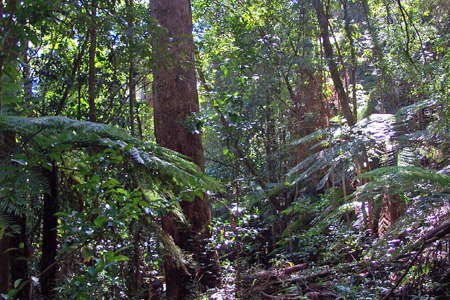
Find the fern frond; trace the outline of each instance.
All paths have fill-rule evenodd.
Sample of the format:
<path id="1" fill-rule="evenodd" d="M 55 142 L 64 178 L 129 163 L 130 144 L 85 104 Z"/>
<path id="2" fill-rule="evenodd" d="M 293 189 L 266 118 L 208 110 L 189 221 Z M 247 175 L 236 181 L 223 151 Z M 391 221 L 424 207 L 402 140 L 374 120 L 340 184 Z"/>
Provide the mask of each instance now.
<path id="1" fill-rule="evenodd" d="M 21 136 L 22 145 L 32 143 L 44 150 L 51 150 L 60 145 L 67 145 L 72 149 L 95 147 L 110 147 L 120 149 L 137 167 L 147 170 L 149 178 L 156 177 L 166 180 L 171 180 L 179 184 L 186 184 L 200 189 L 215 190 L 222 188 L 219 183 L 206 175 L 193 163 L 187 160 L 186 156 L 160 146 L 155 143 L 145 143 L 138 139 L 133 137 L 121 129 L 106 125 L 92 122 L 80 121 L 58 116 L 54 117 L 31 118 L 2 115 L 0 119 L 0 130 L 11 131 Z"/>
<path id="2" fill-rule="evenodd" d="M 434 170 L 420 167 L 412 166 L 395 166 L 393 167 L 384 167 L 373 170 L 362 174 L 357 177 L 361 178 L 365 178 L 373 180 L 384 181 L 382 176 L 395 176 L 399 179 L 404 183 L 408 182 L 411 184 L 416 184 L 421 181 L 426 181 L 432 184 L 440 186 L 447 189 L 450 185 L 450 176 L 438 172 Z"/>
<path id="3" fill-rule="evenodd" d="M 437 99 L 425 99 L 427 100 L 420 101 L 408 106 L 402 108 L 397 111 L 396 116 L 398 120 L 402 120 L 403 122 L 412 120 L 416 115 L 418 113 L 424 110 L 427 110 L 432 111 L 438 108 L 441 104 Z"/>
<path id="4" fill-rule="evenodd" d="M 314 140 L 320 140 L 325 138 L 331 135 L 335 130 L 335 128 L 324 128 L 326 129 L 321 129 L 317 130 L 312 133 L 294 141 L 290 144 L 293 145 L 293 146 L 305 143 L 308 143 Z"/>
<path id="5" fill-rule="evenodd" d="M 409 166 L 418 165 L 419 157 L 409 147 L 409 138 L 407 143 L 400 143 L 399 138 L 416 131 L 417 126 L 409 126 L 407 120 L 412 119 L 414 114 L 433 105 L 438 105 L 437 101 L 429 101 L 420 102 L 405 108 L 395 115 L 389 114 L 373 114 L 361 120 L 351 127 L 339 127 L 319 130 L 296 141 L 295 144 L 307 142 L 317 139 L 321 139 L 320 146 L 325 148 L 312 154 L 288 171 L 287 176 L 292 185 L 307 181 L 312 178 L 315 173 L 322 176 L 316 189 L 321 189 L 331 178 L 333 184 L 340 183 L 342 179 L 355 174 L 356 166 L 366 164 L 383 156 L 382 165 L 387 166 Z M 328 144 L 324 143 L 325 139 Z"/>
<path id="6" fill-rule="evenodd" d="M 449 193 L 448 188 L 450 185 L 450 176 L 431 169 L 413 166 L 394 166 L 392 167 L 383 167 L 365 173 L 358 176 L 360 178 L 366 178 L 372 180 L 367 183 L 358 187 L 354 194 L 360 201 L 378 196 L 385 193 L 394 194 L 400 194 L 407 193 L 411 196 L 418 195 L 427 195 Z"/>

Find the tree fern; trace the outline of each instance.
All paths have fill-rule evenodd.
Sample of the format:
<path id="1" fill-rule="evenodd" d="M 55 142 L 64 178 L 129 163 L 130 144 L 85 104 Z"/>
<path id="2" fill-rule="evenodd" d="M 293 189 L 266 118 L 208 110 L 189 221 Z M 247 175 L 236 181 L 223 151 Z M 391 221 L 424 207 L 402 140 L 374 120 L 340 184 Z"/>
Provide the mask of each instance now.
<path id="1" fill-rule="evenodd" d="M 316 173 L 322 174 L 322 179 L 316 188 L 321 189 L 329 179 L 334 184 L 338 184 L 345 178 L 355 173 L 357 164 L 366 164 L 378 157 L 385 152 L 386 144 L 391 138 L 393 133 L 393 127 L 395 123 L 395 116 L 387 114 L 376 114 L 360 121 L 352 127 L 338 127 L 326 130 L 321 130 L 295 142 L 294 145 L 314 139 L 320 138 L 323 142 L 319 145 L 325 148 L 309 156 L 288 172 L 289 182 L 294 185 L 300 182 L 306 182 Z"/>
<path id="2" fill-rule="evenodd" d="M 369 200 L 374 206 L 375 211 L 380 210 L 385 194 L 401 195 L 405 199 L 428 195 L 430 200 L 448 197 L 449 176 L 445 171 L 449 163 L 445 159 L 445 145 L 447 141 L 446 131 L 440 130 L 442 103 L 435 100 L 426 100 L 398 110 L 398 114 L 373 114 L 350 127 L 346 126 L 337 126 L 319 130 L 292 143 L 293 147 L 302 143 L 310 143 L 316 141 L 310 148 L 313 153 L 307 157 L 288 172 L 286 182 L 279 185 L 268 194 L 272 196 L 294 186 L 304 186 L 313 178 L 319 175 L 320 179 L 315 188 L 322 189 L 328 181 L 333 185 L 339 184 L 344 180 L 352 180 L 360 185 L 354 193 L 347 195 L 346 200 L 354 199 L 352 205 L 332 206 L 317 215 L 313 222 L 315 224 L 311 230 L 319 230 L 334 220 L 338 220 L 347 210 L 357 207 L 364 215 L 364 201 Z M 429 158 L 430 151 L 443 151 L 442 158 L 437 165 L 444 169 L 439 172 L 433 169 L 421 167 L 421 163 Z M 360 175 L 361 171 L 366 173 Z"/>
<path id="3" fill-rule="evenodd" d="M 177 213 L 178 200 L 188 200 L 206 191 L 217 190 L 221 188 L 219 183 L 205 174 L 193 163 L 189 161 L 187 157 L 153 143 L 146 143 L 129 135 L 123 130 L 102 124 L 72 120 L 64 117 L 53 117 L 31 118 L 8 116 L 0 116 L 0 130 L 14 132 L 17 137 L 17 143 L 11 157 L 0 162 L 2 167 L 0 174 L 0 197 L 4 200 L 0 202 L 0 212 L 31 216 L 30 220 L 36 220 L 36 214 L 40 207 L 33 207 L 33 199 L 39 199 L 47 188 L 47 184 L 41 170 L 51 161 L 55 160 L 62 165 L 65 160 L 71 158 L 70 153 L 99 153 L 109 149 L 120 153 L 124 161 L 116 164 L 119 170 L 125 167 L 131 173 L 126 176 L 127 183 L 132 179 L 134 188 L 139 187 L 142 195 L 142 201 L 149 201 L 140 207 L 141 214 L 145 214 L 155 206 Z M 163 243 L 169 255 L 173 255 L 177 262 L 183 263 L 185 259 L 182 253 L 167 236 L 157 229 L 156 222 L 152 227 Z M 0 230 L 4 231 L 6 222 L 0 222 Z M 124 205 L 117 202 L 117 209 L 121 209 Z M 112 160 L 109 165 L 115 165 Z M 152 211 L 151 217 L 155 216 Z"/>
<path id="4" fill-rule="evenodd" d="M 373 170 L 360 175 L 357 177 L 370 179 L 370 181 L 358 188 L 357 193 L 360 200 L 379 194 L 387 192 L 394 194 L 405 193 L 403 192 L 414 193 L 424 193 L 429 194 L 435 192 L 439 194 L 444 193 L 449 193 L 448 188 L 450 185 L 450 176 L 440 173 L 435 170 L 413 166 L 395 166 L 391 167 L 384 167 Z"/>
<path id="5" fill-rule="evenodd" d="M 209 189 L 216 189 L 220 186 L 215 180 L 203 174 L 195 164 L 188 161 L 187 157 L 176 152 L 159 146 L 154 143 L 145 143 L 131 136 L 121 129 L 97 123 L 73 120 L 65 117 L 53 117 L 31 118 L 7 116 L 0 116 L 0 130 L 15 132 L 21 137 L 18 148 L 25 147 L 29 143 L 33 144 L 43 151 L 56 149 L 62 145 L 70 146 L 63 149 L 95 148 L 95 147 L 119 149 L 135 166 L 146 170 L 150 179 L 157 177 L 183 184 L 190 185 L 196 188 Z M 20 148 L 15 151 L 20 153 Z"/>
<path id="6" fill-rule="evenodd" d="M 417 153 L 412 153 L 408 148 L 417 147 L 418 143 L 424 144 L 432 139 L 436 142 L 445 142 L 445 138 L 440 133 L 431 131 L 437 126 L 426 126 L 439 119 L 437 115 L 442 105 L 438 100 L 425 100 L 401 109 L 396 115 L 388 114 L 373 114 L 350 127 L 345 126 L 333 127 L 319 130 L 292 143 L 293 146 L 316 140 L 320 141 L 310 148 L 314 152 L 287 173 L 288 181 L 292 186 L 302 182 L 304 183 L 313 178 L 312 174 L 321 174 L 322 178 L 316 188 L 321 189 L 328 180 L 333 184 L 339 184 L 343 178 L 348 178 L 353 175 L 357 175 L 356 171 L 358 166 L 368 169 L 380 163 L 385 166 L 408 165 L 417 165 L 420 158 Z M 319 145 L 323 149 L 315 151 Z"/>

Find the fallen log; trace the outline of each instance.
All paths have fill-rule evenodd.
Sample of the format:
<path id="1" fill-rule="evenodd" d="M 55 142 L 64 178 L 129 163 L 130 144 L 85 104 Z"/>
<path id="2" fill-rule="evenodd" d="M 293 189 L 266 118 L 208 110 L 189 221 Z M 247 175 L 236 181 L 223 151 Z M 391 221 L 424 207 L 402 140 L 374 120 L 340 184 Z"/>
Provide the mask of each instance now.
<path id="1" fill-rule="evenodd" d="M 283 268 L 281 269 L 269 270 L 261 271 L 251 274 L 249 274 L 243 277 L 244 280 L 266 280 L 280 278 L 291 274 L 307 268 L 307 264 L 301 264 L 290 267 Z"/>
<path id="2" fill-rule="evenodd" d="M 337 295 L 333 293 L 325 291 L 320 291 L 322 292 L 309 292 L 304 295 L 304 297 L 306 297 L 309 299 L 323 299 L 321 300 L 330 299 L 336 299 L 337 297 Z"/>
<path id="3" fill-rule="evenodd" d="M 288 295 L 276 296 L 270 295 L 264 292 L 261 292 L 261 295 L 262 299 L 280 300 L 298 300 L 300 295 Z"/>
<path id="4" fill-rule="evenodd" d="M 299 276 L 287 279 L 282 282 L 308 281 L 320 277 L 324 277 L 330 274 L 332 272 L 328 269 L 326 269 L 314 273 L 302 276 Z"/>

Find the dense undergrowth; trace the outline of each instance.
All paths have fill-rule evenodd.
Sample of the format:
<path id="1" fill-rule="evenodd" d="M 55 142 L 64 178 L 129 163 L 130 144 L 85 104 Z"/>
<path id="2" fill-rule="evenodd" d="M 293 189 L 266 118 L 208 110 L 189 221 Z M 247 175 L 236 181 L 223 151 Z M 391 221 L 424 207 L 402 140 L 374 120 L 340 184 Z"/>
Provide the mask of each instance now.
<path id="1" fill-rule="evenodd" d="M 448 81 L 449 37 L 448 1 L 442 0 L 251 0 L 150 0 L 87 0 L 81 1 L 7 0 L 0 3 L 0 299 L 154 300 L 351 299 L 450 299 L 450 177 Z"/>

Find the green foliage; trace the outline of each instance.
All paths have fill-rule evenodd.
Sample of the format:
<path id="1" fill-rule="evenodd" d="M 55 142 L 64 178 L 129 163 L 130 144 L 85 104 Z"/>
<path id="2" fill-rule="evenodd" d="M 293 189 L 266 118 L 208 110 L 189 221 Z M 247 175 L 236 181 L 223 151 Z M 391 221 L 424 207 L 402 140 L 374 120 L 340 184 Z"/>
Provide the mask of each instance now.
<path id="1" fill-rule="evenodd" d="M 36 219 L 36 212 L 42 208 L 39 200 L 48 189 L 45 173 L 51 162 L 59 166 L 60 183 L 65 192 L 60 195 L 61 211 L 57 215 L 60 221 L 58 231 L 61 236 L 58 258 L 62 263 L 71 258 L 86 263 L 70 265 L 80 272 L 67 272 L 64 283 L 58 288 L 62 296 L 72 299 L 87 299 L 99 289 L 110 295 L 109 290 L 123 290 L 126 285 L 126 281 L 116 282 L 112 280 L 122 270 L 120 266 L 127 262 L 131 254 L 119 255 L 118 251 L 129 252 L 130 226 L 144 219 L 150 226 L 147 231 L 153 244 L 160 240 L 166 251 L 184 266 L 187 262 L 184 255 L 169 236 L 158 226 L 158 220 L 169 212 L 177 213 L 183 218 L 178 202 L 200 196 L 206 191 L 217 191 L 221 189 L 220 183 L 206 175 L 183 155 L 151 143 L 145 143 L 122 130 L 111 126 L 59 117 L 28 118 L 22 117 L 0 116 L 0 131 L 14 133 L 17 141 L 10 158 L 3 161 L 0 176 L 2 201 L 0 209 L 3 213 L 28 216 L 30 221 Z M 2 222 L 2 236 L 5 229 Z"/>
<path id="2" fill-rule="evenodd" d="M 372 179 L 366 184 L 359 187 L 357 193 L 362 199 L 378 194 L 388 191 L 393 194 L 408 192 L 431 192 L 430 185 L 431 184 L 435 190 L 444 190 L 450 186 L 450 176 L 443 174 L 431 169 L 411 166 L 407 167 L 396 166 L 394 167 L 382 167 L 362 174 L 357 177 L 362 178 Z"/>
<path id="3" fill-rule="evenodd" d="M 187 161 L 185 156 L 173 151 L 160 147 L 156 144 L 144 143 L 128 134 L 124 131 L 110 126 L 96 123 L 73 120 L 63 117 L 23 118 L 23 117 L 1 116 L 0 121 L 0 126 L 2 130 L 16 133 L 22 136 L 20 144 L 23 148 L 28 144 L 35 146 L 38 150 L 48 155 L 46 159 L 57 160 L 63 152 L 80 148 L 107 148 L 119 150 L 135 167 L 137 171 L 143 171 L 141 175 L 147 173 L 147 180 L 169 185 L 172 184 L 189 185 L 195 188 L 209 188 L 216 191 L 219 186 L 214 180 L 202 174 L 196 165 Z M 23 160 L 23 164 L 28 163 Z"/>
<path id="4" fill-rule="evenodd" d="M 32 249 L 40 248 L 43 195 L 49 192 L 48 170 L 57 165 L 60 209 L 58 231 L 59 249 L 57 258 L 63 277 L 58 284 L 58 295 L 64 299 L 129 298 L 135 268 L 145 277 L 139 298 L 162 272 L 161 254 L 172 255 L 180 267 L 193 262 L 160 227 L 161 215 L 174 214 L 183 225 L 186 221 L 179 202 L 209 195 L 213 200 L 212 245 L 223 258 L 231 289 L 241 285 L 239 272 L 256 266 L 281 267 L 295 263 L 307 263 L 319 271 L 325 265 L 334 267 L 326 279 L 337 298 L 374 299 L 386 294 L 408 261 L 401 257 L 414 250 L 415 241 L 446 219 L 443 212 L 448 206 L 448 59 L 448 5 L 444 0 L 360 1 L 321 1 L 327 13 L 329 33 L 339 74 L 359 122 L 352 127 L 343 124 L 342 111 L 328 69 L 312 1 L 218 1 L 192 0 L 200 101 L 203 110 L 181 122 L 190 131 L 203 133 L 207 173 L 226 183 L 226 190 L 202 172 L 184 156 L 147 141 L 153 139 L 153 66 L 163 62 L 173 67 L 184 63 L 165 54 L 157 55 L 150 41 L 164 31 L 152 18 L 146 1 L 97 1 L 97 14 L 91 14 L 93 1 L 6 1 L 2 7 L 0 50 L 0 133 L 15 132 L 15 145 L 2 145 L 10 155 L 0 162 L 0 238 L 17 234 L 22 229 L 14 223 L 14 216 L 26 216 L 26 235 Z M 421 255 L 400 284 L 417 288 L 407 296 L 419 298 L 423 291 L 438 294 L 444 272 L 440 240 L 435 242 Z M 384 208 L 386 199 L 395 199 L 395 203 L 408 206 L 406 213 L 378 240 L 366 233 L 367 205 L 373 203 L 375 220 Z M 95 102 L 100 124 L 81 121 L 87 119 L 90 29 L 96 30 L 95 76 Z M 267 293 L 305 295 L 310 283 L 287 283 L 280 289 L 268 287 Z M 39 251 L 28 262 L 32 276 L 37 274 Z M 136 103 L 131 103 L 130 89 L 136 85 Z M 10 293 L 17 293 L 25 281 L 16 282 Z M 33 289 L 40 283 L 33 277 Z"/>
<path id="5" fill-rule="evenodd" d="M 294 142 L 295 145 L 317 139 L 321 140 L 310 148 L 313 152 L 315 148 L 324 148 L 308 157 L 288 172 L 289 181 L 291 185 L 295 185 L 299 183 L 304 183 L 308 180 L 312 179 L 314 174 L 321 174 L 322 177 L 316 189 L 322 189 L 329 179 L 333 185 L 341 183 L 343 179 L 348 178 L 363 168 L 367 168 L 374 160 L 380 157 L 385 149 L 394 133 L 393 128 L 395 121 L 394 115 L 374 114 L 360 121 L 352 127 L 337 127 L 315 132 Z"/>

